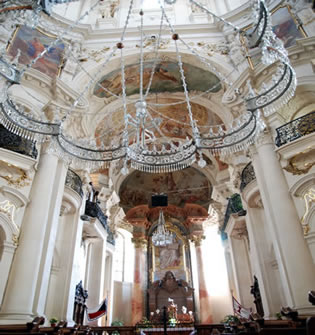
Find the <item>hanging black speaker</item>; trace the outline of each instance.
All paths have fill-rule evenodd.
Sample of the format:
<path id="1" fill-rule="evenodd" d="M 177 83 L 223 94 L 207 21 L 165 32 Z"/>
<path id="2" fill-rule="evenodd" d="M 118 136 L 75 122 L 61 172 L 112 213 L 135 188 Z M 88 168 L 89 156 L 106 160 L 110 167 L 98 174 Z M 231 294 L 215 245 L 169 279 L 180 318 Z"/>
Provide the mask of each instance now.
<path id="1" fill-rule="evenodd" d="M 167 207 L 168 205 L 168 196 L 164 194 L 160 194 L 158 195 L 152 195 L 151 200 L 151 206 L 154 207 Z"/>

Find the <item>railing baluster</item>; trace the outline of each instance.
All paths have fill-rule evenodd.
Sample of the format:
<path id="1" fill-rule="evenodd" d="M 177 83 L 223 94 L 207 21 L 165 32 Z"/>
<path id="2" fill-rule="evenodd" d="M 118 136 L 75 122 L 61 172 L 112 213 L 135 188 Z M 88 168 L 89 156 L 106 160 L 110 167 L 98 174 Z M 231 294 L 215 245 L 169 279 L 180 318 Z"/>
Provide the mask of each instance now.
<path id="1" fill-rule="evenodd" d="M 285 144 L 293 141 L 299 138 L 309 134 L 315 132 L 315 110 L 313 112 L 291 121 L 276 129 L 277 135 L 275 141 L 276 146 L 279 147 Z"/>

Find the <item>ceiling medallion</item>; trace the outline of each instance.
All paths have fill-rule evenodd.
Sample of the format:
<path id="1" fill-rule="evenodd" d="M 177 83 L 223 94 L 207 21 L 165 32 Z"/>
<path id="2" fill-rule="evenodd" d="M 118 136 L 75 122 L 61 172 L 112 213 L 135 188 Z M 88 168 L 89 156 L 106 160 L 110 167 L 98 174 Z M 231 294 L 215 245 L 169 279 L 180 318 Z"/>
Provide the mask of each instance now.
<path id="1" fill-rule="evenodd" d="M 200 55 L 183 40 L 172 25 L 162 4 L 160 3 L 161 17 L 159 31 L 155 36 L 154 58 L 151 64 L 148 84 L 144 79 L 144 72 L 149 70 L 145 68 L 144 53 L 145 40 L 144 27 L 144 10 L 140 10 L 140 28 L 139 97 L 134 103 L 136 111 L 130 111 L 131 99 L 127 96 L 124 46 L 125 34 L 133 7 L 133 0 L 131 0 L 120 40 L 112 49 L 111 53 L 102 65 L 104 69 L 116 52 L 120 57 L 121 93 L 116 95 L 106 87 L 98 84 L 100 89 L 120 100 L 123 106 L 124 129 L 120 138 L 113 137 L 110 143 L 100 143 L 95 140 L 73 138 L 67 128 L 75 111 L 79 114 L 78 108 L 84 96 L 98 79 L 88 73 L 90 80 L 79 95 L 72 103 L 65 115 L 57 120 L 57 114 L 53 122 L 46 119 L 39 119 L 34 115 L 24 112 L 8 94 L 7 90 L 0 93 L 0 122 L 9 130 L 23 137 L 40 142 L 50 140 L 51 150 L 57 152 L 66 161 L 76 166 L 92 168 L 108 167 L 111 162 L 122 161 L 122 173 L 127 175 L 129 167 L 146 172 L 157 173 L 179 170 L 190 166 L 197 160 L 200 167 L 204 167 L 206 163 L 202 156 L 202 148 L 216 154 L 228 154 L 245 149 L 253 143 L 265 126 L 260 116 L 260 110 L 267 115 L 284 105 L 294 94 L 296 86 L 296 77 L 282 43 L 273 33 L 269 12 L 263 0 L 257 0 L 253 9 L 254 24 L 252 31 L 245 31 L 213 13 L 195 0 L 189 0 L 207 13 L 215 17 L 224 24 L 230 26 L 246 39 L 250 48 L 260 48 L 262 55 L 261 62 L 267 65 L 278 63 L 277 72 L 269 83 L 263 83 L 257 93 L 249 85 L 249 93 L 244 102 L 246 112 L 228 124 L 200 126 L 193 113 L 190 96 L 179 46 L 184 47 L 226 84 L 232 85 L 224 75 L 216 70 L 204 57 Z M 156 73 L 162 75 L 158 63 L 162 28 L 165 24 L 169 26 L 171 33 L 171 41 L 174 46 L 182 89 L 189 127 L 186 138 L 173 138 L 165 135 L 160 127 L 161 119 L 153 116 L 152 109 L 154 105 L 147 98 L 151 91 L 153 78 Z M 28 64 L 18 67 L 3 54 L 0 58 L 0 74 L 7 80 L 7 88 L 14 84 L 19 84 L 25 72 L 60 42 L 99 4 L 97 0 L 79 19 L 70 25 L 52 42 Z M 44 5 L 32 9 L 35 17 L 40 10 L 49 14 Z M 55 0 L 53 4 L 72 2 Z M 80 68 L 85 71 L 81 66 L 79 60 L 75 60 Z M 167 0 L 168 4 L 176 1 Z M 180 125 L 181 120 L 175 120 Z"/>

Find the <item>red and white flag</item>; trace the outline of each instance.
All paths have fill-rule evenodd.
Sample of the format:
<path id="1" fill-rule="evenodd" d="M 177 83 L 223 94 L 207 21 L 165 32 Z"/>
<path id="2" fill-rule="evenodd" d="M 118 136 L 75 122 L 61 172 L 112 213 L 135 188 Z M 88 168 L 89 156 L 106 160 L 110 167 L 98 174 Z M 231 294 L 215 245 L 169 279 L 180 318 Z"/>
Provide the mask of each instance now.
<path id="1" fill-rule="evenodd" d="M 105 297 L 105 299 L 97 308 L 91 309 L 87 309 L 87 316 L 89 321 L 91 321 L 95 320 L 99 318 L 105 314 L 106 314 L 107 310 L 107 300 Z"/>
<path id="2" fill-rule="evenodd" d="M 252 312 L 252 308 L 247 308 L 243 307 L 232 295 L 233 306 L 234 314 L 238 315 L 240 317 L 248 320 L 250 319 L 250 315 Z"/>

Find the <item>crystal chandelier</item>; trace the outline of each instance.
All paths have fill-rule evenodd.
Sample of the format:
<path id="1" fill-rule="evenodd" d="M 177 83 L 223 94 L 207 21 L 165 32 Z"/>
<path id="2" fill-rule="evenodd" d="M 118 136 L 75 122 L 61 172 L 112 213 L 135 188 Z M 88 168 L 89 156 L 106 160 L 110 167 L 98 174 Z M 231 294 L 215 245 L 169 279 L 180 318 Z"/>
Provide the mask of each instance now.
<path id="1" fill-rule="evenodd" d="M 165 226 L 165 222 L 164 215 L 162 210 L 160 210 L 159 215 L 158 224 L 156 230 L 153 232 L 152 237 L 152 243 L 156 246 L 166 246 L 173 243 L 173 238 L 174 240 L 173 234 L 167 230 L 166 230 Z"/>
<path id="2" fill-rule="evenodd" d="M 51 121 L 27 113 L 19 107 L 10 94 L 9 87 L 15 84 L 21 85 L 21 78 L 34 64 L 61 41 L 98 5 L 98 0 L 76 21 L 70 25 L 49 45 L 28 64 L 21 66 L 12 63 L 4 55 L 0 55 L 0 75 L 6 79 L 7 87 L 0 95 L 0 122 L 12 132 L 34 141 L 42 142 L 50 140 L 50 149 L 56 152 L 67 162 L 75 166 L 92 168 L 107 167 L 113 162 L 122 162 L 121 173 L 128 174 L 128 167 L 147 172 L 156 173 L 175 171 L 188 167 L 198 160 L 198 165 L 202 168 L 207 164 L 202 155 L 202 150 L 207 150 L 214 154 L 228 154 L 245 149 L 254 142 L 265 126 L 260 114 L 260 110 L 267 116 L 288 102 L 294 94 L 296 87 L 296 77 L 283 44 L 273 33 L 269 12 L 263 0 L 256 0 L 253 9 L 254 25 L 250 31 L 245 31 L 213 13 L 195 0 L 189 0 L 194 4 L 226 25 L 230 26 L 246 40 L 249 48 L 260 48 L 262 56 L 261 61 L 265 65 L 277 64 L 277 70 L 270 83 L 263 83 L 258 91 L 254 90 L 248 82 L 248 95 L 244 97 L 244 112 L 229 124 L 209 125 L 201 128 L 193 113 L 192 104 L 192 97 L 189 91 L 179 45 L 195 56 L 198 61 L 216 75 L 227 87 L 232 86 L 228 78 L 218 71 L 207 59 L 200 55 L 178 35 L 163 6 L 160 2 L 161 17 L 159 31 L 155 36 L 154 58 L 151 66 L 149 82 L 145 88 L 143 77 L 144 69 L 144 47 L 145 39 L 143 13 L 140 9 L 140 33 L 139 96 L 135 102 L 126 95 L 126 72 L 124 48 L 125 34 L 133 8 L 134 0 L 130 0 L 128 12 L 120 40 L 112 49 L 107 58 L 102 64 L 102 68 L 106 67 L 115 53 L 120 54 L 121 94 L 116 95 L 105 86 L 96 83 L 98 78 L 88 73 L 78 61 L 78 67 L 87 74 L 90 80 L 59 119 Z M 148 98 L 154 75 L 157 70 L 162 29 L 165 24 L 171 32 L 171 40 L 174 46 L 179 73 L 182 84 L 184 98 L 180 103 L 186 106 L 190 129 L 185 139 L 167 137 L 160 128 L 161 120 L 154 109 L 155 105 Z M 97 143 L 96 140 L 74 138 L 67 129 L 75 112 L 79 113 L 79 108 L 90 87 L 95 83 L 100 89 L 120 100 L 123 107 L 124 127 L 120 138 L 114 138 L 108 143 Z M 33 11 L 50 14 L 46 6 L 70 1 L 41 1 L 39 7 L 34 5 Z M 9 5 L 19 1 L 9 0 L 4 5 Z M 130 106 L 135 106 L 135 112 L 130 112 Z M 209 88 L 209 92 L 216 88 L 217 84 Z M 167 3 L 175 3 L 177 0 L 168 0 Z M 39 3 L 29 0 L 28 3 Z"/>

